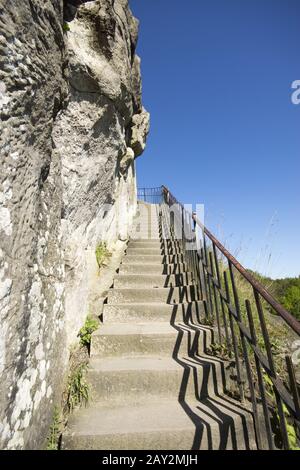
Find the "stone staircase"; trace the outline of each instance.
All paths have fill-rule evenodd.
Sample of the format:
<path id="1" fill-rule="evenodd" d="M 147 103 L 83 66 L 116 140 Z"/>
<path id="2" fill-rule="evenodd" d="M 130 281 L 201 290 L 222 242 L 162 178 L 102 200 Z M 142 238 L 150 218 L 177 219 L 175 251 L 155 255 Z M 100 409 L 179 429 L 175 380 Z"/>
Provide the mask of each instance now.
<path id="1" fill-rule="evenodd" d="M 214 335 L 213 329 L 201 324 L 204 308 L 192 275 L 188 270 L 177 242 L 163 237 L 158 215 L 159 206 L 139 204 L 144 214 L 136 225 L 122 263 L 104 307 L 103 324 L 92 338 L 90 365 L 88 375 L 91 391 L 91 399 L 88 407 L 79 409 L 71 416 L 61 444 L 64 449 L 146 450 L 153 449 L 169 450 L 210 449 L 256 449 L 252 417 L 247 408 L 225 394 L 226 380 L 226 364 L 219 358 L 206 354 Z"/>

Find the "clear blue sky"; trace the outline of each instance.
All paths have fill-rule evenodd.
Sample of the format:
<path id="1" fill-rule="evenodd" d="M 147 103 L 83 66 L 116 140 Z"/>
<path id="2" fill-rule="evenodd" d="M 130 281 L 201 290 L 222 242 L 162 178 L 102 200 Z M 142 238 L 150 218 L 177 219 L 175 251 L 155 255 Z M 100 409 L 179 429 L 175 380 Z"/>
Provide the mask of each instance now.
<path id="1" fill-rule="evenodd" d="M 132 11 L 141 21 L 138 52 L 142 59 L 143 91 L 144 104 L 151 114 L 151 130 L 146 151 L 137 161 L 138 185 L 151 187 L 164 184 L 184 203 L 205 203 L 205 223 L 232 251 L 245 266 L 275 277 L 300 275 L 300 219 L 299 214 L 300 192 L 300 107 L 291 103 L 291 82 L 300 79 L 300 0 L 169 0 L 130 0 Z"/>

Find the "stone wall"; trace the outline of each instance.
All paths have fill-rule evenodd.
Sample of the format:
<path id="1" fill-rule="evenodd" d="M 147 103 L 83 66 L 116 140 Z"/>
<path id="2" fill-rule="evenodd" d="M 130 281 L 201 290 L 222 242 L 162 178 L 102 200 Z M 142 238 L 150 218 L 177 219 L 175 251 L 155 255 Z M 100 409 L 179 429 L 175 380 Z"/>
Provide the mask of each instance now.
<path id="1" fill-rule="evenodd" d="M 129 10 L 127 0 L 64 1 L 56 0 L 0 0 L 0 147 L 1 151 L 0 196 L 0 448 L 40 448 L 44 445 L 54 404 L 59 399 L 68 357 L 68 348 L 76 339 L 77 333 L 87 314 L 91 274 L 98 271 L 94 254 L 97 243 L 105 240 L 111 250 L 118 239 L 126 239 L 136 205 L 136 188 L 134 159 L 143 152 L 149 125 L 149 116 L 143 108 L 141 102 L 140 62 L 135 52 L 139 24 Z"/>

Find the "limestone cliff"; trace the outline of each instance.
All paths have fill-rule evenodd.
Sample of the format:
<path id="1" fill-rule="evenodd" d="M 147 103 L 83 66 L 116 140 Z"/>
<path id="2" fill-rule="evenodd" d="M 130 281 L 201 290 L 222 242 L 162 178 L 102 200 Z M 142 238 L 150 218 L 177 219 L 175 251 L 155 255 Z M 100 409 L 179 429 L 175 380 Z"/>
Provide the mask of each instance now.
<path id="1" fill-rule="evenodd" d="M 140 62 L 135 52 L 139 24 L 129 11 L 128 0 L 65 1 L 59 0 L 0 0 L 0 106 L 1 128 L 0 138 L 1 158 L 0 185 L 0 394 L 0 448 L 40 448 L 44 443 L 54 404 L 61 391 L 61 385 L 68 357 L 68 347 L 74 341 L 88 311 L 89 279 L 96 272 L 95 247 L 101 241 L 106 241 L 111 248 L 118 238 L 126 239 L 136 205 L 136 190 L 134 160 L 143 151 L 149 126 L 149 116 L 141 104 Z"/>

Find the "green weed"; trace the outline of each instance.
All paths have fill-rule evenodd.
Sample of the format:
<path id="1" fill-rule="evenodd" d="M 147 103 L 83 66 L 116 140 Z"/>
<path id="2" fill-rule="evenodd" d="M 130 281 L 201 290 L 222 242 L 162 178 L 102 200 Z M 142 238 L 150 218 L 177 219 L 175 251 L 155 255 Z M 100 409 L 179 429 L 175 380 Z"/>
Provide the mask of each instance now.
<path id="1" fill-rule="evenodd" d="M 80 329 L 78 336 L 80 337 L 80 343 L 81 345 L 86 347 L 89 349 L 91 341 L 91 336 L 94 331 L 98 329 L 99 323 L 96 319 L 89 315 L 88 315 L 85 322 L 84 326 Z"/>
<path id="2" fill-rule="evenodd" d="M 46 450 L 58 450 L 59 448 L 59 441 L 61 433 L 61 427 L 62 423 L 61 414 L 57 406 L 54 409 L 52 423 L 50 427 L 49 434 L 47 441 L 47 445 Z"/>
<path id="3" fill-rule="evenodd" d="M 66 32 L 70 31 L 70 27 L 68 23 L 64 22 L 63 25 L 63 31 Z"/>
<path id="4" fill-rule="evenodd" d="M 67 393 L 67 406 L 70 411 L 74 410 L 75 407 L 83 405 L 88 403 L 89 397 L 89 387 L 85 377 L 87 366 L 86 364 L 80 364 L 75 370 L 70 373 L 68 382 Z"/>
<path id="5" fill-rule="evenodd" d="M 96 247 L 95 253 L 98 266 L 100 268 L 104 266 L 105 266 L 107 260 L 111 255 L 111 254 L 107 248 L 107 246 L 105 242 L 100 242 Z"/>

